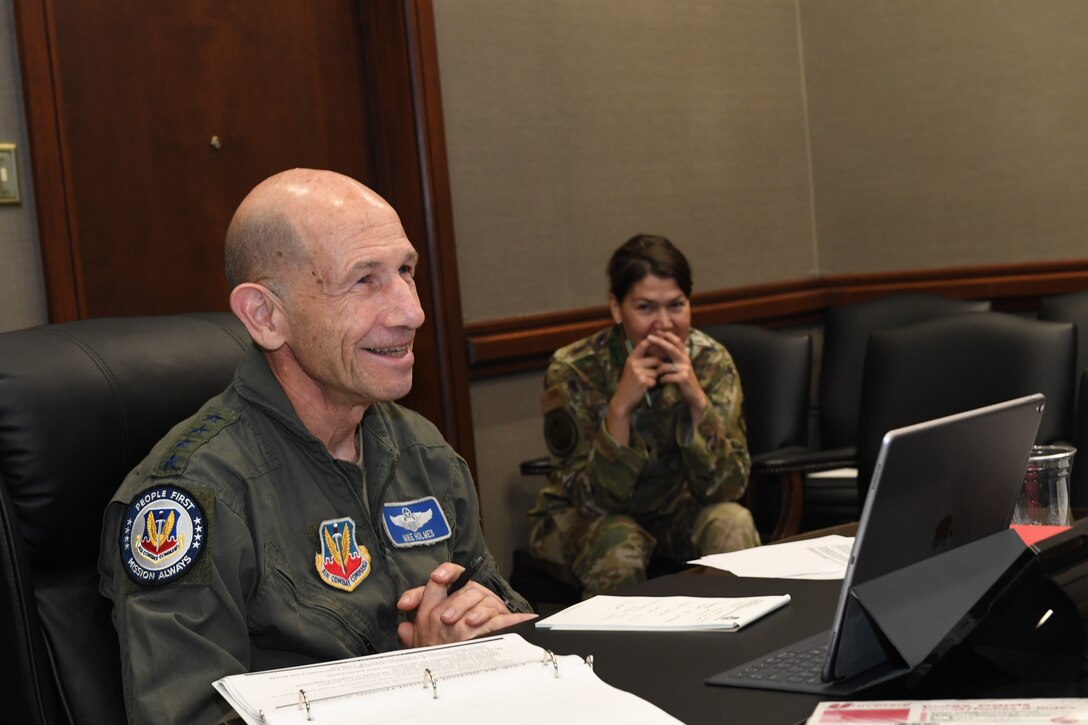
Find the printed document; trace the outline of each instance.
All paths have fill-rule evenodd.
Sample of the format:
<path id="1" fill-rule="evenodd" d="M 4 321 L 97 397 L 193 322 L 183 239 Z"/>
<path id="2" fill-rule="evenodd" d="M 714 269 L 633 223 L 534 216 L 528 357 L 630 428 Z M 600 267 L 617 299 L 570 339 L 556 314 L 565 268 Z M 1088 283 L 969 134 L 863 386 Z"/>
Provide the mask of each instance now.
<path id="1" fill-rule="evenodd" d="M 931 723 L 946 725 L 1021 725 L 1064 723 L 1088 723 L 1088 699 L 1069 698 L 1065 699 L 1022 699 L 903 701 L 838 702 L 821 702 L 805 725 L 825 725 L 847 723 L 855 725 L 927 725 Z"/>
<path id="2" fill-rule="evenodd" d="M 731 598 L 720 598 L 677 596 L 652 597 L 646 596 L 620 596 L 598 595 L 569 607 L 536 623 L 536 627 L 566 630 L 654 631 L 736 631 L 790 602 L 790 595 L 781 595 Z"/>
<path id="3" fill-rule="evenodd" d="M 558 656 L 529 643 L 515 633 L 459 643 L 398 651 L 314 665 L 228 676 L 212 684 L 249 725 L 330 725 L 365 722 L 440 722 L 444 725 L 512 722 L 538 724 L 583 721 L 590 712 L 594 723 L 664 725 L 676 725 L 681 722 L 643 699 L 608 685 L 594 674 L 591 666 L 578 656 Z"/>
<path id="4" fill-rule="evenodd" d="M 836 535 L 830 535 L 811 539 L 767 545 L 731 552 L 707 556 L 687 562 L 731 572 L 738 576 L 745 577 L 793 579 L 843 579 L 855 538 Z"/>

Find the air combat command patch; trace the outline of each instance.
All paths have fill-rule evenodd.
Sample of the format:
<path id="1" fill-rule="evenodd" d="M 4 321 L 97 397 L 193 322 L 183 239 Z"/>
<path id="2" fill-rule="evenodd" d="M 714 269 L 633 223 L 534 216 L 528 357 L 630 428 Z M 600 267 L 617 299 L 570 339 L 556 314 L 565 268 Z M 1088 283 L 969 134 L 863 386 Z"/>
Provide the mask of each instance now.
<path id="1" fill-rule="evenodd" d="M 136 495 L 128 507 L 120 533 L 120 553 L 128 576 L 139 584 L 155 586 L 173 581 L 189 570 L 198 560 L 206 547 L 205 514 L 196 498 L 183 488 L 172 485 L 161 485 L 146 490 Z"/>
<path id="2" fill-rule="evenodd" d="M 383 521 L 386 532 L 394 547 L 404 548 L 435 543 L 450 538 L 451 532 L 449 524 L 440 505 L 435 497 L 431 496 L 415 500 L 384 504 L 383 509 Z"/>
<path id="3" fill-rule="evenodd" d="M 321 521 L 318 533 L 321 545 L 321 552 L 316 555 L 315 563 L 317 572 L 322 580 L 330 586 L 347 591 L 353 591 L 371 572 L 371 557 L 365 546 L 359 546 L 355 539 L 356 524 L 350 517 Z"/>

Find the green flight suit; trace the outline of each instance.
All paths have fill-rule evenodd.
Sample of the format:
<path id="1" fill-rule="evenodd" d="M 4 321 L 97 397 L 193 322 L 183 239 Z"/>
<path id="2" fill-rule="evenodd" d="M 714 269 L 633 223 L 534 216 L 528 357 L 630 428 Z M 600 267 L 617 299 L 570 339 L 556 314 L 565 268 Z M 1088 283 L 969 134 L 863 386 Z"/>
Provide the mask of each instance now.
<path id="1" fill-rule="evenodd" d="M 475 578 L 493 589 L 516 611 L 530 610 L 500 574 L 482 536 L 476 493 L 467 466 L 428 420 L 391 402 L 371 404 L 360 426 L 364 464 L 337 460 L 305 429 L 258 349 L 252 346 L 240 363 L 231 386 L 190 419 L 176 426 L 126 478 L 105 512 L 99 564 L 102 593 L 113 601 L 113 618 L 120 637 L 125 698 L 130 720 L 137 723 L 207 723 L 229 714 L 230 709 L 211 684 L 225 675 L 352 657 L 399 648 L 397 600 L 405 590 L 424 584 L 432 570 L 444 561 L 466 564 L 478 553 L 486 552 L 486 563 Z M 150 488 L 190 495 L 199 505 L 184 572 L 162 586 L 136 582 L 125 570 L 150 576 L 125 558 L 125 536 L 150 507 L 133 516 L 130 507 Z M 323 523 L 347 518 L 354 522 L 355 566 L 368 557 L 350 591 L 323 581 Z M 432 523 L 448 524 L 448 539 L 397 543 L 382 513 L 433 496 L 441 510 Z M 172 515 L 166 530 L 177 526 Z"/>
<path id="2" fill-rule="evenodd" d="M 745 493 L 750 467 L 742 409 L 741 385 L 735 365 L 726 349 L 703 332 L 691 329 L 687 344 L 693 369 L 710 403 L 702 422 L 693 429 L 689 410 L 674 383 L 659 386 L 650 392 L 650 404 L 641 406 L 632 417 L 630 446 L 620 445 L 606 430 L 604 415 L 621 378 L 627 357 L 624 333 L 617 325 L 556 351 L 547 370 L 542 405 L 545 418 L 545 438 L 552 455 L 553 471 L 530 514 L 530 548 L 535 558 L 550 563 L 559 575 L 576 580 L 586 594 L 604 593 L 642 580 L 653 552 L 678 561 L 758 545 L 759 539 L 750 513 L 737 501 Z"/>

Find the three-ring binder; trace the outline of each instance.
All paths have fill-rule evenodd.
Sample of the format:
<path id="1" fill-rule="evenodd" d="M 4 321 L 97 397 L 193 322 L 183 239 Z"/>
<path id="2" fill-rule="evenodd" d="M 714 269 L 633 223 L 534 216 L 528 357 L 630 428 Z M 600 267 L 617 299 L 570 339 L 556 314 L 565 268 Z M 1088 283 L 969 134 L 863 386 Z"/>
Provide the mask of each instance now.
<path id="1" fill-rule="evenodd" d="M 305 708 L 307 721 L 312 721 L 313 717 L 312 718 L 311 706 L 303 689 L 299 689 L 298 710 Z"/>
<path id="2" fill-rule="evenodd" d="M 368 667 L 371 657 L 353 658 L 346 661 L 231 676 L 215 684 L 217 688 L 250 725 L 304 724 L 315 725 L 341 721 L 355 699 L 404 688 L 430 690 L 430 701 L 439 701 L 438 680 L 443 680 L 443 699 L 449 697 L 455 704 L 480 688 L 476 678 L 503 671 L 510 673 L 511 681 L 530 690 L 542 688 L 557 693 L 564 687 L 563 681 L 581 682 L 581 668 L 567 670 L 573 663 L 584 664 L 592 671 L 594 658 L 563 657 L 550 650 L 529 644 L 517 635 L 501 635 L 485 639 L 435 646 L 432 653 L 426 648 L 373 656 L 374 668 Z M 378 697 L 373 702 L 381 708 L 392 700 Z M 250 693 L 261 696 L 248 701 L 243 697 Z M 565 661 L 564 672 L 560 672 L 560 659 Z"/>
<path id="3" fill-rule="evenodd" d="M 438 699 L 437 681 L 429 668 L 424 670 L 424 689 L 429 685 L 432 690 L 432 699 Z"/>
<path id="4" fill-rule="evenodd" d="M 542 663 L 545 664 L 550 660 L 553 667 L 554 675 L 555 678 L 559 678 L 559 671 L 558 662 L 554 653 L 550 650 L 545 650 L 545 655 L 542 659 Z"/>

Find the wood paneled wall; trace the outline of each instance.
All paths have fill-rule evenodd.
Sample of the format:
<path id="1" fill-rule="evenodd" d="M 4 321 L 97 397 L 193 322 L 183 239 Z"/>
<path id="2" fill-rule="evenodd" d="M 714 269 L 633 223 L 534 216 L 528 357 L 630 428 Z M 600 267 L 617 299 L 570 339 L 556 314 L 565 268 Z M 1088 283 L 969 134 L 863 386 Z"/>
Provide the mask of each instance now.
<path id="1" fill-rule="evenodd" d="M 749 322 L 769 327 L 788 327 L 821 321 L 826 308 L 904 292 L 925 292 L 957 298 L 993 300 L 996 309 L 1018 310 L 1034 308 L 1039 297 L 1088 289 L 1088 260 L 1064 261 L 832 276 L 698 293 L 693 296 L 693 320 L 696 327 L 726 322 Z M 606 306 L 497 320 L 470 325 L 465 328 L 471 377 L 476 380 L 543 368 L 554 350 L 604 327 L 612 322 Z"/>

